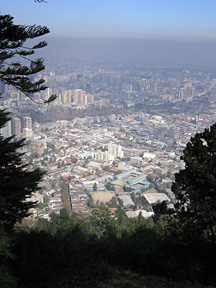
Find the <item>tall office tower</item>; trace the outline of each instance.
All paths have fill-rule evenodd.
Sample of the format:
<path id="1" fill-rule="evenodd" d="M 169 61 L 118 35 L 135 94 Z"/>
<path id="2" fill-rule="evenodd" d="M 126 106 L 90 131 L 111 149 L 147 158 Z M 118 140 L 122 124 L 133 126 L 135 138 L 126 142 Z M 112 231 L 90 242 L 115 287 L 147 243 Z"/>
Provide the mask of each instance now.
<path id="1" fill-rule="evenodd" d="M 197 96 L 196 95 L 196 88 L 194 87 L 192 87 L 191 90 L 190 94 L 191 93 L 190 95 L 193 97 Z"/>
<path id="2" fill-rule="evenodd" d="M 144 78 L 140 81 L 141 90 L 146 90 L 150 89 L 150 87 L 149 80 L 148 80 Z"/>
<path id="3" fill-rule="evenodd" d="M 80 104 L 81 98 L 81 91 L 83 90 L 77 89 L 75 90 L 74 91 L 74 104 L 76 105 Z"/>
<path id="4" fill-rule="evenodd" d="M 0 129 L 0 133 L 4 138 L 8 138 L 8 137 L 12 136 L 12 132 L 11 129 L 12 131 L 11 126 L 11 120 L 7 122 L 5 126 Z"/>
<path id="5" fill-rule="evenodd" d="M 74 92 L 74 104 L 77 105 L 87 105 L 87 97 L 86 92 L 80 89 L 76 89 Z"/>
<path id="6" fill-rule="evenodd" d="M 20 137 L 21 135 L 21 121 L 19 117 L 16 117 L 12 119 L 12 134 L 16 136 L 16 137 Z"/>
<path id="7" fill-rule="evenodd" d="M 33 129 L 32 128 L 32 121 L 31 117 L 27 116 L 24 116 L 23 119 L 23 128 Z"/>
<path id="8" fill-rule="evenodd" d="M 195 87 L 187 87 L 185 91 L 186 96 L 189 97 L 195 97 L 196 93 Z"/>
<path id="9" fill-rule="evenodd" d="M 85 91 L 82 91 L 85 93 L 82 93 L 81 101 L 81 105 L 87 105 L 87 96 Z"/>
<path id="10" fill-rule="evenodd" d="M 94 95 L 90 94 L 87 94 L 87 103 L 94 103 Z"/>
<path id="11" fill-rule="evenodd" d="M 68 104 L 68 91 L 66 90 L 62 92 L 62 97 L 61 97 L 63 105 L 64 104 Z"/>
<path id="12" fill-rule="evenodd" d="M 185 97 L 185 89 L 184 88 L 180 88 L 179 95 L 179 99 L 184 99 Z"/>
<path id="13" fill-rule="evenodd" d="M 23 137 L 27 138 L 32 136 L 33 133 L 32 128 L 32 121 L 31 117 L 27 116 L 24 116 L 23 119 L 23 124 L 22 126 L 23 130 L 22 128 L 23 133 Z"/>
<path id="14" fill-rule="evenodd" d="M 62 92 L 61 95 L 61 102 L 64 104 L 71 104 L 72 100 L 72 95 L 73 91 L 71 90 L 66 90 Z"/>
<path id="15" fill-rule="evenodd" d="M 115 159 L 119 157 L 120 158 L 124 157 L 123 156 L 123 153 L 121 145 L 113 144 L 109 144 L 108 147 L 108 152 L 115 157 Z"/>
<path id="16" fill-rule="evenodd" d="M 68 101 L 70 105 L 72 103 L 73 95 L 73 90 L 69 89 L 68 92 Z"/>

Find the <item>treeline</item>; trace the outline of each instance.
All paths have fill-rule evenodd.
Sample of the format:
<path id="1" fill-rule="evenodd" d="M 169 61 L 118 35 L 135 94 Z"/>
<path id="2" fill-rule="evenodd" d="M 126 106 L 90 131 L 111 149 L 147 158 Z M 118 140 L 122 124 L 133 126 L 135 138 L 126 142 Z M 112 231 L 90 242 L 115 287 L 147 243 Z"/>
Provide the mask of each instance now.
<path id="1" fill-rule="evenodd" d="M 39 219 L 31 230 L 25 231 L 16 229 L 11 247 L 11 257 L 5 258 L 1 265 L 1 287 L 33 287 L 97 287 L 97 283 L 116 277 L 118 271 L 129 270 L 144 275 L 151 275 L 164 277 L 179 282 L 189 281 L 207 285 L 214 285 L 216 281 L 215 273 L 216 261 L 216 245 L 205 238 L 200 238 L 186 227 L 183 227 L 173 215 L 163 214 L 156 214 L 154 218 L 144 219 L 140 214 L 137 219 L 129 219 L 121 208 L 117 209 L 114 218 L 107 208 L 95 209 L 90 217 L 86 219 L 81 218 L 76 213 L 68 214 L 67 209 L 62 209 L 59 215 L 51 213 L 50 220 Z"/>
<path id="2" fill-rule="evenodd" d="M 71 209 L 71 205 L 70 196 L 68 190 L 68 184 L 66 182 L 62 182 L 61 185 L 61 196 L 63 204 L 63 207 L 69 212 Z"/>
<path id="3" fill-rule="evenodd" d="M 105 107 L 91 106 L 86 109 L 79 109 L 77 110 L 72 108 L 66 107 L 56 106 L 58 107 L 52 107 L 44 113 L 36 112 L 31 112 L 30 115 L 33 120 L 40 123 L 43 123 L 51 121 L 60 120 L 71 120 L 75 118 L 75 117 L 79 117 L 98 116 L 107 116 L 113 114 L 122 114 L 126 111 L 112 106 Z"/>

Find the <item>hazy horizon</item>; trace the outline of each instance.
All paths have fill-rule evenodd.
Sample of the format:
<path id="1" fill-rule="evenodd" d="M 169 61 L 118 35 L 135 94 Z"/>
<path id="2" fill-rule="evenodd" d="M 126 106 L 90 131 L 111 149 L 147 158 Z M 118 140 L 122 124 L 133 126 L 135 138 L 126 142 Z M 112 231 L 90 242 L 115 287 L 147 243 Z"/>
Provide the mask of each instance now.
<path id="1" fill-rule="evenodd" d="M 1 2 L 1 13 L 13 15 L 15 24 L 33 25 L 34 24 L 47 26 L 50 30 L 50 34 L 42 38 L 48 42 L 48 47 L 40 51 L 40 57 L 61 59 L 66 58 L 73 60 L 98 61 L 122 61 L 129 62 L 140 61 L 147 64 L 154 65 L 208 66 L 212 67 L 216 66 L 216 23 L 215 18 L 216 0 L 192 0 L 188 1 L 158 0 L 149 1 L 141 0 L 111 0 L 107 1 L 99 0 L 81 0 L 77 1 L 69 0 L 48 0 L 44 3 L 37 3 L 33 0 L 10 0 Z"/>
<path id="2" fill-rule="evenodd" d="M 196 40 L 192 41 L 188 40 L 160 39 L 113 38 L 79 37 L 51 37 L 47 37 L 48 47 L 42 50 L 41 49 L 41 54 L 48 60 L 55 58 L 57 61 L 61 59 L 88 61 L 103 61 L 107 62 L 111 61 L 124 62 L 138 62 L 150 65 L 181 66 L 214 67 L 216 64 L 215 50 L 216 52 L 216 41 L 202 41 Z"/>

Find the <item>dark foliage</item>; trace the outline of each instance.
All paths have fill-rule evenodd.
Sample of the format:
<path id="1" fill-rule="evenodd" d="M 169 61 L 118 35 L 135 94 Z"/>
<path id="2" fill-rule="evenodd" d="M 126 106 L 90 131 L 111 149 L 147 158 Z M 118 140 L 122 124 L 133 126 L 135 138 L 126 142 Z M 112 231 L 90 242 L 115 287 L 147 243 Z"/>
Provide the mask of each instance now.
<path id="1" fill-rule="evenodd" d="M 175 175 L 175 181 L 172 187 L 172 190 L 175 194 L 176 198 L 178 201 L 175 206 L 178 217 L 185 227 L 185 231 L 188 231 L 192 234 L 197 234 L 197 237 L 204 237 L 215 243 L 216 241 L 216 165 L 216 123 L 208 129 L 205 129 L 204 133 L 197 133 L 187 144 L 184 154 L 181 158 L 185 163 L 185 169 L 176 174 Z"/>
<path id="2" fill-rule="evenodd" d="M 186 244 L 179 241 L 173 241 L 173 237 L 177 237 L 174 227 L 170 232 L 170 225 L 169 221 L 158 219 L 158 223 L 153 223 L 150 219 L 146 220 L 143 218 L 117 221 L 113 219 L 106 209 L 100 209 L 95 215 L 99 215 L 98 222 L 101 228 L 97 227 L 94 217 L 84 220 L 75 214 L 70 214 L 70 216 L 65 209 L 59 215 L 53 214 L 50 221 L 46 221 L 46 225 L 38 225 L 35 230 L 28 232 L 20 232 L 17 236 L 13 251 L 17 258 L 11 262 L 10 268 L 18 284 L 18 287 L 29 287 L 30 282 L 32 287 L 97 287 L 97 283 L 116 277 L 118 271 L 126 270 L 130 270 L 143 275 L 151 275 L 168 278 L 178 282 L 188 281 L 214 285 L 216 280 L 215 275 L 214 268 L 216 264 L 215 257 L 216 247 L 212 244 L 202 240 L 194 239 L 193 243 Z M 161 233 L 161 224 L 162 220 L 164 224 L 163 233 Z"/>
<path id="3" fill-rule="evenodd" d="M 20 25 L 15 25 L 13 22 L 13 17 L 9 15 L 0 15 L 0 80 L 5 84 L 11 85 L 15 87 L 22 92 L 33 101 L 32 97 L 32 93 L 44 90 L 47 88 L 44 84 L 45 80 L 41 78 L 37 81 L 32 81 L 29 76 L 37 73 L 45 69 L 44 62 L 42 58 L 35 59 L 33 60 L 29 57 L 34 54 L 36 50 L 47 46 L 47 42 L 43 41 L 30 47 L 27 47 L 24 45 L 27 40 L 36 38 L 44 35 L 49 33 L 49 29 L 44 26 L 38 26 L 34 25 L 30 26 Z M 58 97 L 55 95 L 51 95 L 49 99 L 42 103 L 50 103 Z M 27 65 L 17 61 L 20 57 L 22 61 L 27 62 Z"/>
<path id="4" fill-rule="evenodd" d="M 25 217 L 29 215 L 29 208 L 34 207 L 34 203 L 26 200 L 31 197 L 32 193 L 36 191 L 39 183 L 44 173 L 40 169 L 36 169 L 33 171 L 27 171 L 27 165 L 22 163 L 22 154 L 17 151 L 24 145 L 23 140 L 17 141 L 13 141 L 13 137 L 3 138 L 0 134 L 0 229 L 6 232 L 10 233 L 14 226 L 17 221 L 21 221 Z M 0 129 L 6 124 L 9 119 L 6 112 L 0 110 Z"/>
<path id="5" fill-rule="evenodd" d="M 21 221 L 25 217 L 29 216 L 29 209 L 34 207 L 35 203 L 29 200 L 33 192 L 34 192 L 38 189 L 38 185 L 44 173 L 39 168 L 32 171 L 27 171 L 27 165 L 23 164 L 22 159 L 23 154 L 18 151 L 24 145 L 23 140 L 18 141 L 14 141 L 13 137 L 4 138 L 0 134 L 0 264 L 0 287 L 15 287 L 16 280 L 11 271 L 8 265 L 8 260 L 15 257 L 11 249 L 15 241 L 14 234 L 14 227 L 16 223 Z M 8 120 L 9 120 L 8 115 L 5 111 L 0 110 L 0 128 L 4 127 Z"/>

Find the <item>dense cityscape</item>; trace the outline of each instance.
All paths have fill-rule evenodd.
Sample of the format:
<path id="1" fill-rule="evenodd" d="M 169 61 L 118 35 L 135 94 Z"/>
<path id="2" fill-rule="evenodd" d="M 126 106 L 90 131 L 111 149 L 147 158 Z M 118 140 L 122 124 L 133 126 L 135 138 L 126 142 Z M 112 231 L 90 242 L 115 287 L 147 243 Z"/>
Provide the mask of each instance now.
<path id="1" fill-rule="evenodd" d="M 180 1 L 111 0 L 107 1 L 29 0 L 13 0 L 1 2 L 0 29 L 0 288 L 212 288 L 216 287 L 216 119 L 216 32 L 215 18 L 216 2 L 212 0 Z"/>
<path id="2" fill-rule="evenodd" d="M 140 211 L 146 219 L 153 214 L 153 206 L 159 202 L 166 201 L 171 209 L 175 203 L 175 198 L 171 188 L 175 173 L 184 168 L 184 164 L 180 159 L 186 144 L 195 133 L 200 132 L 214 123 L 215 119 L 216 83 L 215 71 L 180 68 L 176 69 L 156 67 L 146 67 L 139 64 L 125 64 L 117 63 L 111 64 L 97 63 L 83 64 L 78 62 L 64 65 L 48 66 L 45 73 L 41 75 L 49 88 L 43 92 L 38 92 L 31 95 L 34 101 L 39 103 L 49 97 L 52 92 L 58 95 L 57 101 L 48 105 L 35 104 L 23 94 L 11 86 L 0 85 L 4 96 L 0 101 L 1 108 L 10 111 L 11 121 L 0 131 L 5 138 L 15 134 L 16 139 L 24 137 L 26 140 L 24 161 L 29 164 L 29 170 L 39 167 L 46 171 L 44 179 L 40 184 L 41 189 L 34 196 L 34 200 L 38 201 L 38 205 L 32 215 L 33 220 L 42 217 L 48 219 L 51 212 L 59 213 L 62 208 L 76 212 L 85 217 L 90 215 L 93 208 L 107 206 L 113 215 L 118 205 L 124 208 L 128 217 L 138 217 Z M 67 185 L 67 196 L 63 196 L 63 185 Z"/>

